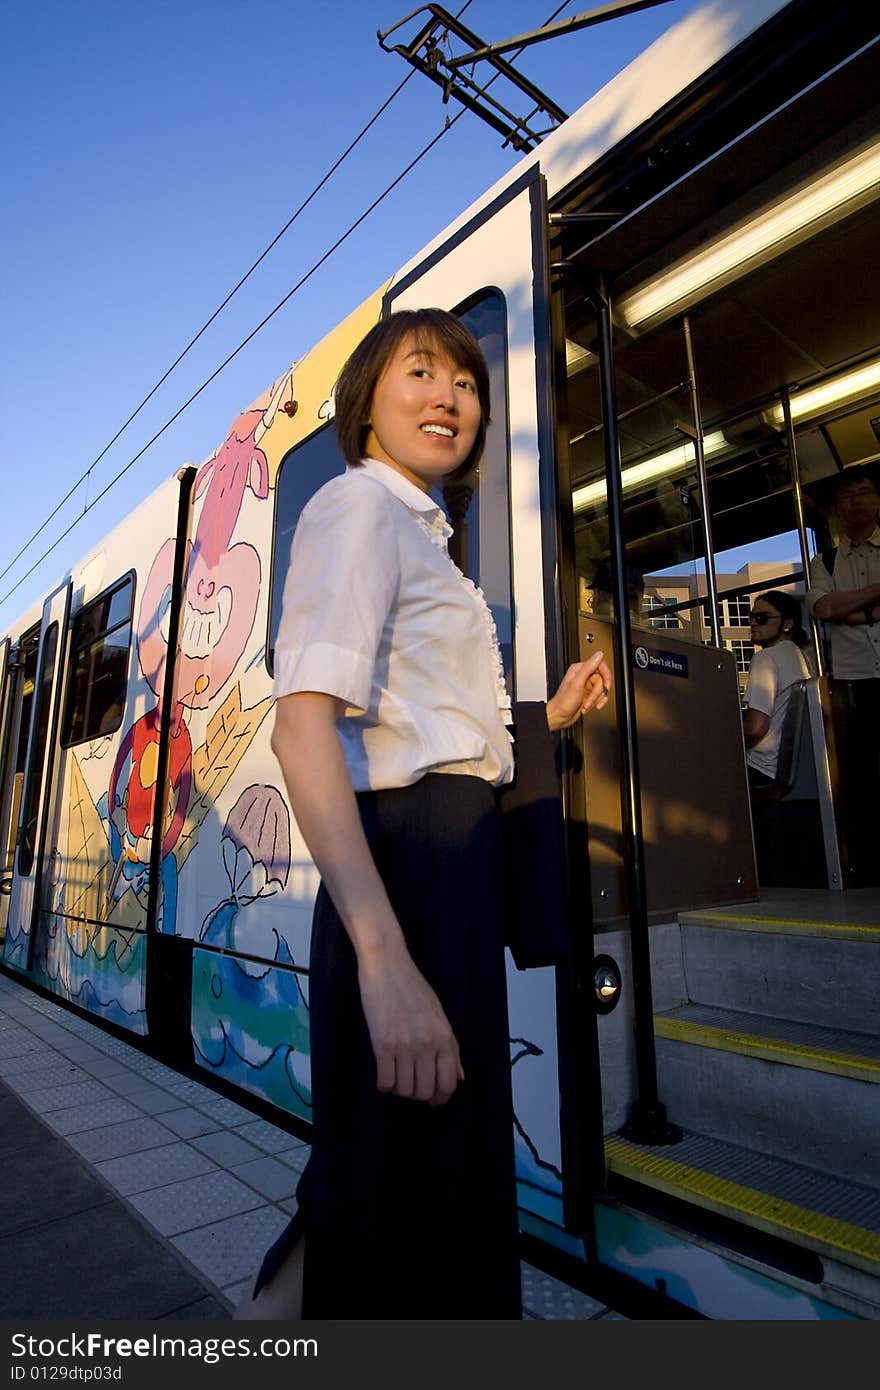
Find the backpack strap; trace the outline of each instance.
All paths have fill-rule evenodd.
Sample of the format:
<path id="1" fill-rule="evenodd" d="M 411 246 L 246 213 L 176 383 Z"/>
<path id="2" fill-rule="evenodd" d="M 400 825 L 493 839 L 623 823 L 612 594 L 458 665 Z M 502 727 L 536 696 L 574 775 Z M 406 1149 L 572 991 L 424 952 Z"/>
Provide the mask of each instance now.
<path id="1" fill-rule="evenodd" d="M 822 551 L 821 556 L 822 561 L 829 575 L 833 577 L 837 551 L 837 546 L 833 546 Z"/>

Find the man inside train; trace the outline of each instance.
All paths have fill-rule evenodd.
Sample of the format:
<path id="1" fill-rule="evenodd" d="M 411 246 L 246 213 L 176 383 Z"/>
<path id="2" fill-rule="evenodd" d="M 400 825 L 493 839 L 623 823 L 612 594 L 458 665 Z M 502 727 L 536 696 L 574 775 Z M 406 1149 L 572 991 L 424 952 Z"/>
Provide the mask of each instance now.
<path id="1" fill-rule="evenodd" d="M 859 879 L 871 882 L 870 867 L 876 856 L 872 830 L 880 770 L 880 521 L 880 491 L 874 476 L 864 467 L 854 466 L 840 473 L 834 481 L 834 507 L 842 532 L 838 544 L 816 556 L 811 563 L 808 605 L 815 618 L 829 624 L 831 641 L 832 699 L 837 730 L 843 744 L 843 811 Z"/>

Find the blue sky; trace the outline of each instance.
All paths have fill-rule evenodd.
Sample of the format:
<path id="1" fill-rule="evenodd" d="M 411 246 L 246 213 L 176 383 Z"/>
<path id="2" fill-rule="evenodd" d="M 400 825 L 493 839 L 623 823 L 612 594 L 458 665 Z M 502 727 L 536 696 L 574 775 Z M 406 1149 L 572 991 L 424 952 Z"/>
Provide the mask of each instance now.
<path id="1" fill-rule="evenodd" d="M 7 431 L 0 571 L 68 490 L 408 69 L 401 58 L 381 52 L 375 36 L 413 8 L 409 0 L 248 0 L 43 0 L 3 7 L 0 32 L 7 59 L 0 105 L 6 186 L 2 239 L 4 368 L 0 390 Z M 518 159 L 478 118 L 465 115 L 422 163 L 37 569 L 8 594 L 29 567 L 444 123 L 440 91 L 416 75 L 372 131 L 30 549 L 0 580 L 0 630 L 37 599 L 151 490 L 185 461 L 199 462 L 221 442 L 233 417 Z M 670 2 L 528 50 L 517 64 L 569 111 L 575 109 L 675 20 L 694 8 L 695 0 Z M 464 19 L 486 41 L 514 36 L 547 20 L 554 0 L 472 0 Z M 587 9 L 586 0 L 573 0 L 562 17 Z"/>

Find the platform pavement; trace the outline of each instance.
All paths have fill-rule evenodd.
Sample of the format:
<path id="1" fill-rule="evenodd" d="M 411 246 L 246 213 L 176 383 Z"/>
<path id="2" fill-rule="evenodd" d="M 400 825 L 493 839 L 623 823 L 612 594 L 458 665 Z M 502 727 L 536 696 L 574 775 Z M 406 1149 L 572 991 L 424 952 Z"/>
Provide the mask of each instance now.
<path id="1" fill-rule="evenodd" d="M 229 1319 L 267 1248 L 295 1210 L 295 1187 L 308 1155 L 307 1144 L 197 1081 L 175 1071 L 73 1011 L 31 991 L 13 977 L 0 972 L 0 1319 Z M 611 1309 L 528 1264 L 522 1264 L 524 1315 L 538 1319 L 587 1320 L 620 1317 Z"/>

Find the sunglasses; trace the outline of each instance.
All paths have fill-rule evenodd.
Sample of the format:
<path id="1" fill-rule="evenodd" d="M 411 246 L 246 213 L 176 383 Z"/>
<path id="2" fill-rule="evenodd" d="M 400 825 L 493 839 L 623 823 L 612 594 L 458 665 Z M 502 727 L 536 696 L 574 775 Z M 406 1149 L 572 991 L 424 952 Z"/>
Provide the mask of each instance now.
<path id="1" fill-rule="evenodd" d="M 765 611 L 755 612 L 750 613 L 749 618 L 750 622 L 756 625 L 761 626 L 774 619 L 781 620 L 781 615 Z"/>

